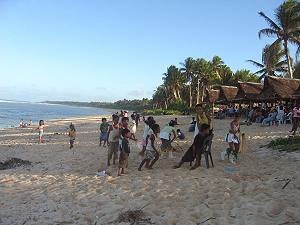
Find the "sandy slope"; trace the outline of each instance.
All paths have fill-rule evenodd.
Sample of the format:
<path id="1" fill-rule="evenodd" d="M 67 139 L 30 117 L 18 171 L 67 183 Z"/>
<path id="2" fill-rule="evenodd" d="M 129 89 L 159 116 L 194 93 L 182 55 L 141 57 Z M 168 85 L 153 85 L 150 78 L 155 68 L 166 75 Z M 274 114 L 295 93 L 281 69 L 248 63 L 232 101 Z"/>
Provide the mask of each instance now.
<path id="1" fill-rule="evenodd" d="M 264 225 L 285 224 L 300 224 L 300 171 L 299 154 L 280 154 L 258 146 L 268 143 L 272 138 L 287 135 L 288 126 L 262 128 L 257 125 L 242 128 L 249 137 L 247 144 L 247 152 L 241 156 L 240 162 L 235 168 L 237 172 L 229 174 L 224 172 L 224 168 L 232 166 L 229 162 L 219 162 L 219 152 L 225 148 L 226 144 L 223 140 L 228 128 L 229 120 L 215 121 L 215 135 L 213 147 L 214 158 L 216 166 L 212 169 L 200 168 L 194 171 L 188 171 L 188 164 L 177 170 L 170 169 L 180 157 L 182 153 L 177 153 L 177 160 L 162 159 L 157 163 L 152 171 L 144 170 L 138 173 L 137 168 L 139 161 L 137 146 L 133 143 L 130 158 L 128 175 L 121 177 L 116 177 L 116 168 L 110 167 L 113 177 L 99 177 L 94 174 L 100 168 L 105 169 L 106 157 L 106 149 L 98 147 L 98 126 L 96 118 L 77 119 L 71 120 L 77 125 L 78 135 L 74 153 L 68 149 L 68 137 L 62 134 L 66 129 L 69 120 L 50 122 L 48 126 L 45 144 L 36 144 L 36 136 L 27 129 L 0 130 L 0 156 L 1 162 L 9 157 L 16 157 L 36 162 L 30 167 L 0 171 L 0 224 L 10 225 L 17 224 L 50 224 L 101 224 L 105 225 L 110 224 L 118 217 L 119 213 L 131 209 L 139 209 L 145 206 L 144 211 L 154 224 L 161 225 L 174 225 L 217 224 L 221 225 L 246 224 Z M 178 117 L 182 130 L 187 130 L 188 117 Z M 160 117 L 156 120 L 163 126 L 170 118 L 166 117 Z M 191 141 L 191 135 L 188 134 L 189 143 L 179 143 L 186 150 Z M 281 189 L 287 178 L 293 179 L 285 189 Z M 142 126 L 140 126 L 138 137 L 140 137 Z M 208 222 L 202 222 L 212 217 Z"/>

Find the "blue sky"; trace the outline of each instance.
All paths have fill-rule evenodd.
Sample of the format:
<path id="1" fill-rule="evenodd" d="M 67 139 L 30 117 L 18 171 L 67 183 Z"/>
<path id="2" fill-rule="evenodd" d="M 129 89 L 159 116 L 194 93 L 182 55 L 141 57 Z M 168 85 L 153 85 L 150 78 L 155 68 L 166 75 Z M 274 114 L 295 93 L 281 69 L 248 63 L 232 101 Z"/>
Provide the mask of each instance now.
<path id="1" fill-rule="evenodd" d="M 275 0 L 228 0 L 202 1 L 196 0 L 65 0 L 0 0 L 0 98 L 7 99 L 36 101 L 49 100 L 112 101 L 125 98 L 130 99 L 134 98 L 151 97 L 154 88 L 162 82 L 161 78 L 167 67 L 172 64 L 179 65 L 187 56 L 210 58 L 218 54 L 233 70 L 244 68 L 254 71 L 256 69 L 246 62 L 247 59 L 261 60 L 261 49 L 273 40 L 266 38 L 259 40 L 257 34 L 258 30 L 267 26 L 264 20 L 258 16 L 257 11 L 263 11 L 272 17 L 275 8 L 283 1 Z"/>

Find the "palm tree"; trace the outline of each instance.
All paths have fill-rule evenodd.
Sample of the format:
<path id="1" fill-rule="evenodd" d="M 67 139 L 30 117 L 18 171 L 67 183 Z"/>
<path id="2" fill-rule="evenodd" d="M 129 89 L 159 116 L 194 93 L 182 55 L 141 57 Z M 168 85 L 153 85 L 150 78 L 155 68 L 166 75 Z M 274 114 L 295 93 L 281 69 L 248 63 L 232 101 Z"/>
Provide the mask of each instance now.
<path id="1" fill-rule="evenodd" d="M 238 81 L 247 82 L 257 82 L 259 81 L 259 77 L 250 72 L 250 70 L 242 69 L 241 70 L 237 70 L 234 75 L 233 80 L 233 81 L 236 85 Z"/>
<path id="2" fill-rule="evenodd" d="M 189 83 L 189 107 L 191 108 L 193 103 L 192 92 L 192 82 L 194 74 L 193 68 L 194 70 L 195 60 L 191 57 L 187 57 L 184 62 L 179 64 L 183 67 L 179 70 L 182 72 L 186 79 Z"/>
<path id="3" fill-rule="evenodd" d="M 233 83 L 233 73 L 229 66 L 225 65 L 222 65 L 222 67 L 220 67 L 219 72 L 219 78 L 217 83 L 221 84 L 222 85 L 232 85 Z"/>
<path id="4" fill-rule="evenodd" d="M 286 64 L 287 66 L 287 60 L 283 58 L 285 54 L 281 47 L 281 44 L 277 42 L 277 43 L 270 45 L 266 45 L 263 50 L 262 53 L 262 62 L 260 63 L 253 60 L 246 60 L 259 68 L 259 70 L 253 74 L 259 74 L 261 75 L 259 79 L 263 79 L 266 75 L 273 76 L 280 76 L 282 73 L 287 72 Z"/>
<path id="5" fill-rule="evenodd" d="M 218 78 L 220 78 L 220 71 L 224 65 L 224 61 L 218 56 L 214 56 L 211 61 L 211 64 L 213 71 Z"/>
<path id="6" fill-rule="evenodd" d="M 171 66 L 167 68 L 167 72 L 163 74 L 164 76 L 163 78 L 164 84 L 173 96 L 175 100 L 181 100 L 180 87 L 184 84 L 185 80 L 184 76 L 182 75 L 177 67 L 173 65 L 171 65 Z"/>
<path id="7" fill-rule="evenodd" d="M 291 59 L 289 55 L 288 43 L 296 44 L 298 48 L 297 51 L 299 54 L 300 50 L 300 3 L 294 0 L 288 0 L 282 4 L 276 9 L 275 14 L 275 21 L 268 17 L 263 12 L 259 12 L 259 15 L 265 19 L 269 26 L 268 28 L 263 29 L 259 31 L 259 39 L 264 35 L 270 37 L 275 37 L 277 38 L 272 45 L 276 45 L 280 43 L 283 43 L 286 60 L 287 60 L 289 77 L 292 78 L 292 64 Z"/>
<path id="8" fill-rule="evenodd" d="M 294 69 L 294 73 L 293 77 L 297 79 L 300 79 L 300 62 L 297 62 L 295 65 Z"/>
<path id="9" fill-rule="evenodd" d="M 154 104 L 155 102 L 156 108 L 160 107 L 163 108 L 164 106 L 166 110 L 168 107 L 168 99 L 167 90 L 165 86 L 163 85 L 159 85 L 161 86 L 158 86 L 153 95 L 153 99 L 152 97 Z"/>

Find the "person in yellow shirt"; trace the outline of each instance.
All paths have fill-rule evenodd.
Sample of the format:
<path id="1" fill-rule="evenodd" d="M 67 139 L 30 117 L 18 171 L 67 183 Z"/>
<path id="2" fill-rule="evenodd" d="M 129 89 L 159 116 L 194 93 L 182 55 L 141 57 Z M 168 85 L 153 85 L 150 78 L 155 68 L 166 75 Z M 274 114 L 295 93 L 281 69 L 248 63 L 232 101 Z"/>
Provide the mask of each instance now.
<path id="1" fill-rule="evenodd" d="M 195 108 L 196 110 L 196 124 L 195 128 L 194 137 L 196 137 L 199 133 L 199 128 L 203 125 L 201 124 L 206 124 L 210 126 L 211 129 L 211 118 L 208 112 L 206 112 L 203 106 L 203 104 L 197 104 Z"/>
<path id="2" fill-rule="evenodd" d="M 75 126 L 71 123 L 69 127 L 69 133 L 68 135 L 70 139 L 70 148 L 71 150 L 74 146 L 74 144 L 76 136 L 76 131 Z"/>

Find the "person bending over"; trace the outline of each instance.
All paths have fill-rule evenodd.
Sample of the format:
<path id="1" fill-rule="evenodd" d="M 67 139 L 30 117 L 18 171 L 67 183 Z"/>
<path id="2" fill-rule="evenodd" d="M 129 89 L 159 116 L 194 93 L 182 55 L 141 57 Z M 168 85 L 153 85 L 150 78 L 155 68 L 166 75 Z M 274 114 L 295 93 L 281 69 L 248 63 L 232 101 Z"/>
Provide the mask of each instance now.
<path id="1" fill-rule="evenodd" d="M 178 165 L 174 166 L 175 170 L 176 168 L 180 168 L 185 162 L 193 162 L 195 159 L 196 157 L 196 162 L 194 166 L 190 169 L 194 169 L 200 166 L 200 156 L 202 152 L 205 139 L 210 135 L 210 125 L 206 124 L 202 124 L 200 128 L 200 132 L 198 133 L 194 139 L 192 146 L 188 149 L 182 158 Z"/>

